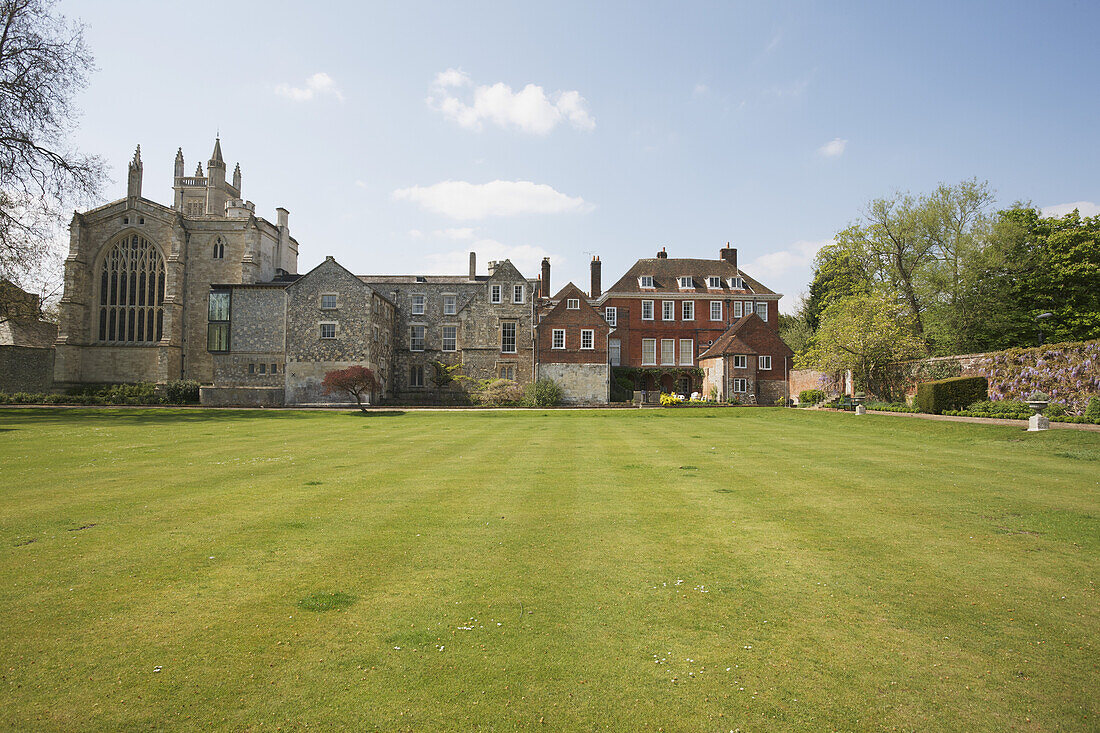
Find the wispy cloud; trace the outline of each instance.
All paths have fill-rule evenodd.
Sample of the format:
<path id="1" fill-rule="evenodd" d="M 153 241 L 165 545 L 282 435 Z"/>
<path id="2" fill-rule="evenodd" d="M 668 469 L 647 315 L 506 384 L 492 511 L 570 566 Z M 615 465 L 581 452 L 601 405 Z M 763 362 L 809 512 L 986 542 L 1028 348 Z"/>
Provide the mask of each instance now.
<path id="1" fill-rule="evenodd" d="M 704 96 L 708 94 L 710 90 L 707 84 L 700 82 L 695 84 L 692 94 L 695 97 L 699 97 Z"/>
<path id="2" fill-rule="evenodd" d="M 438 253 L 425 254 L 426 269 L 425 274 L 450 274 L 467 271 L 470 250 L 477 252 L 478 263 L 487 263 L 488 261 L 509 259 L 525 276 L 532 276 L 538 273 L 543 258 L 551 253 L 539 245 L 509 245 L 490 238 L 483 238 L 475 240 L 466 248 Z M 560 267 L 566 261 L 560 257 L 555 257 L 555 265 Z"/>
<path id="3" fill-rule="evenodd" d="M 297 87 L 284 83 L 278 85 L 275 89 L 276 94 L 296 102 L 307 102 L 319 97 L 328 96 L 344 102 L 344 95 L 333 79 L 327 73 L 318 72 L 306 79 L 305 86 Z"/>
<path id="4" fill-rule="evenodd" d="M 1100 216 L 1100 204 L 1088 201 L 1078 201 L 1076 202 L 1059 204 L 1042 207 L 1042 213 L 1044 217 L 1061 217 L 1071 213 L 1077 209 L 1082 217 L 1089 217 Z"/>
<path id="5" fill-rule="evenodd" d="M 848 140 L 837 137 L 832 140 L 825 143 L 817 149 L 817 153 L 823 157 L 830 158 L 840 157 L 845 152 Z"/>
<path id="6" fill-rule="evenodd" d="M 817 253 L 824 246 L 832 244 L 834 239 L 817 241 L 800 240 L 795 242 L 785 249 L 759 256 L 746 266 L 746 270 L 755 278 L 765 281 L 800 271 L 804 271 L 808 274 Z"/>
<path id="7" fill-rule="evenodd" d="M 586 101 L 577 90 L 559 91 L 548 94 L 540 85 L 528 84 L 518 92 L 501 82 L 490 85 L 475 85 L 469 75 L 457 68 L 438 73 L 429 88 L 428 106 L 466 129 L 481 130 L 486 123 L 531 134 L 546 135 L 563 122 L 567 122 L 577 129 L 587 131 L 594 129 L 597 123 L 588 110 Z"/>
<path id="8" fill-rule="evenodd" d="M 475 238 L 477 231 L 473 228 L 447 228 L 433 231 L 433 236 L 440 238 L 459 240 L 470 240 Z"/>
<path id="9" fill-rule="evenodd" d="M 483 184 L 476 184 L 465 181 L 446 181 L 427 186 L 415 186 L 394 190 L 393 195 L 394 200 L 414 202 L 422 209 L 458 220 L 478 220 L 493 216 L 512 216 L 526 214 L 582 213 L 593 210 L 593 206 L 580 197 L 568 196 L 545 184 L 538 184 L 528 181 L 509 181 L 497 180 Z"/>

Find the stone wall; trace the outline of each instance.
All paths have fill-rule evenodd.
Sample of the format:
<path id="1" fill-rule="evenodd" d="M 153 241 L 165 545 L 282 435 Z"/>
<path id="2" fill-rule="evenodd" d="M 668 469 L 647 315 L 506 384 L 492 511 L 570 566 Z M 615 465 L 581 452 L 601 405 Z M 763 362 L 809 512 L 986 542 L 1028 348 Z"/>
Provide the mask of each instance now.
<path id="1" fill-rule="evenodd" d="M 280 387 L 223 387 L 206 385 L 200 388 L 200 402 L 205 406 L 266 406 L 275 407 L 284 405 L 284 390 Z"/>
<path id="2" fill-rule="evenodd" d="M 610 368 L 607 364 L 577 363 L 544 363 L 539 365 L 539 378 L 550 378 L 563 389 L 563 402 L 567 404 L 604 404 L 608 402 L 609 390 Z"/>
<path id="3" fill-rule="evenodd" d="M 1 345 L 0 350 L 0 392 L 12 393 L 17 392 L 44 393 L 49 392 L 53 385 L 54 353 L 53 348 L 41 348 Z"/>

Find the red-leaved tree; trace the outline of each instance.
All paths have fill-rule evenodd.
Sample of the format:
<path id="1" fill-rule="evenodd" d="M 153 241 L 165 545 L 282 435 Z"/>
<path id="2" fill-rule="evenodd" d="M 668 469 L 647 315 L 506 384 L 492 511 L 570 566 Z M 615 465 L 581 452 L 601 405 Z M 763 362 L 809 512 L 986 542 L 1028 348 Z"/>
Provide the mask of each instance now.
<path id="1" fill-rule="evenodd" d="M 375 389 L 379 388 L 380 383 L 372 370 L 363 366 L 355 365 L 343 369 L 330 371 L 325 374 L 322 384 L 325 393 L 345 392 L 353 396 L 362 411 L 366 411 L 363 402 L 364 395 L 369 396 Z"/>

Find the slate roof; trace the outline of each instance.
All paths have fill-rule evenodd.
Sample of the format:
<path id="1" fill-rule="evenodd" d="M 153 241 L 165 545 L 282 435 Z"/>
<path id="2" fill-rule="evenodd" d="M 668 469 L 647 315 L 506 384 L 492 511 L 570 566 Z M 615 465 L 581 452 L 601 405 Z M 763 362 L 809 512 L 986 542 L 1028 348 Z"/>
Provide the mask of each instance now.
<path id="1" fill-rule="evenodd" d="M 698 357 L 700 361 L 730 354 L 766 354 L 793 357 L 793 351 L 786 345 L 775 331 L 757 315 L 753 313 L 743 317 L 734 323 L 702 354 Z"/>
<path id="2" fill-rule="evenodd" d="M 729 295 L 775 294 L 773 292 L 726 260 L 682 258 L 644 258 L 638 260 L 617 282 L 604 292 L 612 294 L 666 292 L 672 293 L 691 292 L 680 290 L 678 280 L 682 276 L 691 276 L 696 294 L 717 293 Z M 638 278 L 647 274 L 654 278 L 655 290 L 641 289 Z M 730 290 L 728 279 L 739 275 L 747 287 L 743 290 Z M 716 276 L 722 278 L 722 287 L 718 289 L 708 289 L 707 277 Z"/>

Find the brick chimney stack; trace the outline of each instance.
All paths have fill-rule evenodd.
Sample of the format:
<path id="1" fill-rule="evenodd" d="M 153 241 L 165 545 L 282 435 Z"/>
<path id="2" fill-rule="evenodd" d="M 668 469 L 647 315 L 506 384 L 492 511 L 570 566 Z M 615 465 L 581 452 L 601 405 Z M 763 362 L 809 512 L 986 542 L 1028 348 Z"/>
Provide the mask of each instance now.
<path id="1" fill-rule="evenodd" d="M 730 243 L 728 241 L 726 247 L 720 249 L 720 259 L 727 261 L 736 268 L 737 266 L 737 249 L 729 246 Z"/>
<path id="2" fill-rule="evenodd" d="M 549 257 L 544 257 L 542 261 L 540 283 L 540 296 L 547 298 L 551 297 L 550 286 L 550 273 L 551 269 Z"/>
<path id="3" fill-rule="evenodd" d="M 601 278 L 601 272 L 602 264 L 598 256 L 593 256 L 590 266 L 591 273 L 590 284 L 590 298 L 594 299 L 599 298 L 602 293 Z"/>
<path id="4" fill-rule="evenodd" d="M 663 248 L 657 253 L 656 257 L 660 259 L 667 259 L 668 255 L 665 247 L 661 247 Z"/>

